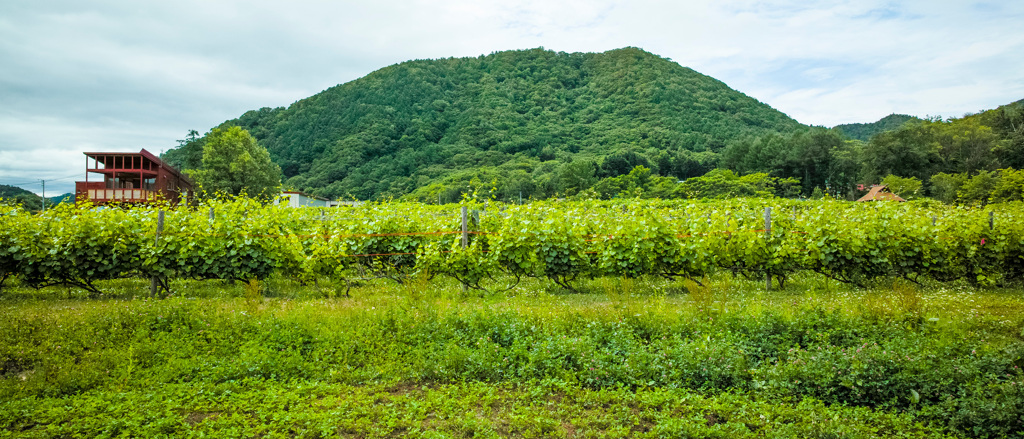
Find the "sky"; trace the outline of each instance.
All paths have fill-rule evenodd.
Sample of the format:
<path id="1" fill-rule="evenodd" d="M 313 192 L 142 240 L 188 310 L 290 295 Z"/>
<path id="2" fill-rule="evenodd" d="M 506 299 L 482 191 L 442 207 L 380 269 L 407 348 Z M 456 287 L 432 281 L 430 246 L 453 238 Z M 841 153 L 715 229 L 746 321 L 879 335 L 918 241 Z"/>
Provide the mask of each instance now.
<path id="1" fill-rule="evenodd" d="M 140 0 L 5 0 L 0 3 L 0 184 L 14 184 L 40 194 L 44 178 L 48 196 L 73 191 L 74 181 L 84 179 L 85 151 L 163 151 L 174 147 L 192 128 L 202 133 L 251 109 L 283 106 L 387 66 L 413 59 L 476 56 L 498 51 L 540 47 L 563 52 L 600 52 L 628 46 L 638 47 L 715 78 L 805 123 L 830 127 L 841 123 L 872 122 L 894 112 L 919 116 L 958 117 L 1024 99 L 1024 2 L 914 1 L 679 1 L 475 0 L 345 1 L 179 0 L 161 2 Z"/>

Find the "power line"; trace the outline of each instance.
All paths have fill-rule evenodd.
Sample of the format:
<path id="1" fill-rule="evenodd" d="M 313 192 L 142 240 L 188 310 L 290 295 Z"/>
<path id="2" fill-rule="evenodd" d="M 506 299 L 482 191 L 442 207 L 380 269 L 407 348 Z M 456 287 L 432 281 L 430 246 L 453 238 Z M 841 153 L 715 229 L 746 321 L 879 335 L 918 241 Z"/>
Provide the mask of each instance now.
<path id="1" fill-rule="evenodd" d="M 58 181 L 70 179 L 75 178 L 79 178 L 83 176 L 80 174 L 75 174 L 70 176 L 55 178 L 46 179 L 52 181 Z"/>
<path id="2" fill-rule="evenodd" d="M 74 178 L 81 177 L 81 174 L 75 174 L 73 175 L 55 178 L 50 178 L 27 181 L 13 183 L 0 180 L 0 184 L 12 186 L 34 185 L 38 185 L 42 184 L 42 181 L 62 181 Z"/>
<path id="3" fill-rule="evenodd" d="M 0 182 L 0 184 L 6 185 L 9 186 L 16 186 L 31 185 L 40 184 L 40 183 L 41 182 L 39 180 L 27 182 L 13 183 L 8 183 Z"/>

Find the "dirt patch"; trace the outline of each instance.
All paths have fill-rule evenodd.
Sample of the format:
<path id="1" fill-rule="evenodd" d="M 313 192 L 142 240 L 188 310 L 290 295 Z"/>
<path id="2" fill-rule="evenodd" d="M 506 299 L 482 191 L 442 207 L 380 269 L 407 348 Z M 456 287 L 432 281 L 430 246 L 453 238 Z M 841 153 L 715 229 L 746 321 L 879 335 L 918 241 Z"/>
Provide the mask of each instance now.
<path id="1" fill-rule="evenodd" d="M 572 438 L 576 437 L 577 431 L 576 433 L 576 428 L 572 423 L 568 422 L 563 422 L 561 426 L 565 434 L 565 438 Z"/>
<path id="2" fill-rule="evenodd" d="M 710 427 L 722 423 L 726 420 L 718 414 L 714 412 L 710 412 L 705 415 L 706 422 L 706 426 Z"/>
<path id="3" fill-rule="evenodd" d="M 192 412 L 187 415 L 185 420 L 190 426 L 194 426 L 200 423 L 209 418 L 218 416 L 221 412 Z"/>
<path id="4" fill-rule="evenodd" d="M 396 384 L 385 389 L 386 392 L 392 395 L 405 395 L 420 390 L 420 384 L 413 382 L 405 382 Z"/>

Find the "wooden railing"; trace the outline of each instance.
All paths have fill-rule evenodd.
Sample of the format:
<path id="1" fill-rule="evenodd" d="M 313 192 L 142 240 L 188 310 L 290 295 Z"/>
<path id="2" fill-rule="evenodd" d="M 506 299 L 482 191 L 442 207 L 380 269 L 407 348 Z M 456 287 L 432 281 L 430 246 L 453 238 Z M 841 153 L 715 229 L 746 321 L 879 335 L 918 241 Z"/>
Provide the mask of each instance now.
<path id="1" fill-rule="evenodd" d="M 88 198 L 94 202 L 107 202 L 111 201 L 124 202 L 138 202 L 152 200 L 157 194 L 157 192 L 143 189 L 88 189 Z"/>

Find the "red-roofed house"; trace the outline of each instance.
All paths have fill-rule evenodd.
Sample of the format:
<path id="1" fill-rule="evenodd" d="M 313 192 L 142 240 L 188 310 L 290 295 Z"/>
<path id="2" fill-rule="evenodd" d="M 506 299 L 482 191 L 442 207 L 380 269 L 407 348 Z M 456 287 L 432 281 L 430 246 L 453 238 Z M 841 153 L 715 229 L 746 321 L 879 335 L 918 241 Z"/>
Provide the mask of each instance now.
<path id="1" fill-rule="evenodd" d="M 194 184 L 190 179 L 143 148 L 139 153 L 86 152 L 86 180 L 76 182 L 76 201 L 91 200 L 93 204 L 100 205 L 111 202 L 126 203 L 147 203 L 159 200 L 167 200 L 173 203 L 177 203 L 189 200 L 193 193 Z M 94 181 L 89 180 L 90 173 L 98 176 Z"/>

